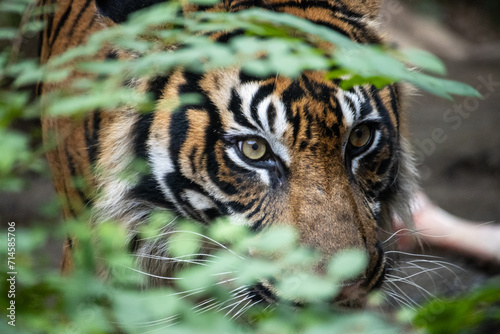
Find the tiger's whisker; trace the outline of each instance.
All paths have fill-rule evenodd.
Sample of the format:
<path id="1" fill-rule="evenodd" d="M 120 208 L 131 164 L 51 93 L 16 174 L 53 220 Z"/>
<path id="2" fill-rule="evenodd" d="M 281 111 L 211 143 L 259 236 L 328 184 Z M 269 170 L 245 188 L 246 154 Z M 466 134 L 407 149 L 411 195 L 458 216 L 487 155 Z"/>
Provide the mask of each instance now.
<path id="1" fill-rule="evenodd" d="M 406 297 L 407 302 L 417 307 L 420 305 L 415 301 L 400 287 L 398 285 L 391 282 L 387 282 L 392 285 L 391 286 L 400 291 L 401 295 L 402 296 Z"/>
<path id="2" fill-rule="evenodd" d="M 232 254 L 242 259 L 244 259 L 244 257 L 236 253 L 221 243 L 209 237 L 197 232 L 186 230 L 178 230 L 174 231 L 171 231 L 165 232 L 156 236 L 144 238 L 145 239 L 150 239 L 157 238 L 163 236 L 165 236 L 176 233 L 188 233 L 193 234 L 199 236 L 208 240 L 214 244 L 226 250 Z"/>
<path id="3" fill-rule="evenodd" d="M 390 279 L 386 282 L 395 285 L 396 282 L 401 282 L 401 283 L 416 287 L 419 291 L 421 294 L 421 290 L 422 291 L 426 292 L 428 296 L 433 297 L 435 297 L 435 295 L 430 292 L 410 279 L 409 278 L 393 276 L 396 278 L 394 279 Z"/>
<path id="4" fill-rule="evenodd" d="M 246 312 L 246 309 L 247 305 L 251 303 L 252 301 L 252 297 L 247 298 L 249 299 L 247 303 L 237 312 L 230 318 L 231 320 L 236 319 L 242 314 L 243 314 L 245 310 Z"/>
<path id="5" fill-rule="evenodd" d="M 417 234 L 417 231 L 409 229 L 399 229 L 391 234 L 386 240 L 381 243 L 384 244 L 385 244 L 397 236 L 402 236 L 413 235 Z M 406 233 L 400 233 L 402 232 L 408 232 Z"/>
<path id="6" fill-rule="evenodd" d="M 413 306 L 406 301 L 402 296 L 394 292 L 390 291 L 385 291 L 388 295 L 392 297 L 398 304 L 403 305 L 413 310 L 415 310 L 414 306 Z"/>

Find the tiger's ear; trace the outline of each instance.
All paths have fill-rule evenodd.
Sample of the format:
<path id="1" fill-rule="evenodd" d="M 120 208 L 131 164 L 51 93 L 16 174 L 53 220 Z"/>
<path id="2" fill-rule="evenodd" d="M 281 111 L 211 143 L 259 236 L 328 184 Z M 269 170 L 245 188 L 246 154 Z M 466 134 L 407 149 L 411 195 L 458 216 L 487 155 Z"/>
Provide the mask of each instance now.
<path id="1" fill-rule="evenodd" d="M 99 11 L 101 15 L 110 19 L 115 23 L 119 23 L 123 22 L 127 19 L 128 15 L 134 12 L 139 10 L 150 6 L 155 4 L 167 1 L 168 0 L 96 0 L 96 6 Z"/>
<path id="2" fill-rule="evenodd" d="M 368 18 L 373 19 L 377 18 L 380 10 L 381 4 L 381 0 L 342 0 L 342 1 L 350 11 L 355 12 L 353 13 L 358 13 Z"/>

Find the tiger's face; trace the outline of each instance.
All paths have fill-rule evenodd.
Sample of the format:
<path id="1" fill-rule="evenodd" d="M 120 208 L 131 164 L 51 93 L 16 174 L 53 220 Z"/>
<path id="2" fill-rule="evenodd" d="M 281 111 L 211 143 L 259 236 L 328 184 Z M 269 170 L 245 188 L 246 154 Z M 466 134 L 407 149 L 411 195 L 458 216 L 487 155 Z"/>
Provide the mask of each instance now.
<path id="1" fill-rule="evenodd" d="M 117 122 L 117 129 L 130 129 L 126 140 L 135 142 L 128 153 L 136 157 L 143 156 L 152 170 L 137 185 L 123 194 L 125 202 L 117 203 L 116 187 L 110 187 L 109 197 L 114 199 L 112 205 L 131 208 L 130 216 L 135 215 L 137 208 L 134 203 L 151 203 L 207 224 L 217 217 L 226 216 L 235 224 L 244 224 L 257 231 L 276 224 L 290 225 L 298 232 L 301 244 L 319 251 L 323 258 L 315 273 L 322 274 L 330 257 L 342 250 L 357 248 L 369 255 L 369 263 L 366 272 L 355 280 L 347 282 L 343 298 L 355 305 L 369 291 L 382 283 L 386 264 L 377 229 L 390 227 L 394 200 L 404 195 L 396 174 L 402 170 L 402 150 L 398 114 L 397 86 L 388 86 L 381 90 L 369 85 L 344 91 L 334 82 L 325 80 L 322 72 L 307 72 L 295 80 L 277 76 L 264 80 L 246 76 L 238 69 L 212 71 L 201 75 L 179 71 L 164 77 L 158 77 L 148 82 L 145 89 L 155 94 L 158 100 L 155 112 L 133 120 L 123 118 L 125 123 Z M 201 98 L 201 103 L 173 108 L 171 102 L 186 93 L 197 93 Z M 134 247 L 139 254 L 164 254 L 147 243 L 138 243 Z M 160 276 L 171 270 L 164 264 L 152 265 L 148 259 L 148 272 Z M 108 146 L 103 150 L 111 152 L 124 145 L 109 136 L 104 142 Z M 100 162 L 104 169 L 112 169 L 117 157 L 102 155 Z M 125 215 L 117 218 L 127 222 L 133 231 L 137 222 Z M 273 286 L 266 284 L 267 294 L 272 294 Z"/>
<path id="2" fill-rule="evenodd" d="M 300 243 L 319 252 L 323 258 L 314 270 L 323 275 L 329 258 L 340 251 L 353 248 L 360 249 L 368 255 L 369 263 L 364 273 L 354 280 L 346 282 L 338 301 L 351 306 L 362 304 L 363 295 L 382 284 L 386 264 L 380 233 L 391 229 L 394 215 L 405 221 L 410 220 L 409 199 L 413 191 L 414 173 L 406 139 L 398 85 L 388 85 L 380 90 L 368 84 L 348 90 L 341 89 L 339 80 L 327 80 L 322 72 L 307 71 L 295 79 L 278 76 L 266 78 L 251 78 L 236 67 L 195 74 L 181 69 L 152 78 L 138 78 L 134 83 L 138 90 L 155 96 L 155 109 L 147 114 L 128 109 L 109 112 L 95 111 L 80 124 L 70 126 L 71 131 L 81 131 L 65 140 L 58 153 L 49 157 L 56 177 L 58 191 L 77 196 L 60 166 L 70 166 L 71 176 L 83 176 L 97 191 L 92 192 L 93 219 L 96 223 L 108 220 L 117 221 L 129 231 L 130 248 L 137 254 L 147 255 L 140 260 L 143 271 L 155 276 L 170 276 L 176 264 L 154 259 L 168 256 L 163 246 L 136 237 L 138 228 L 155 209 L 168 210 L 207 224 L 219 217 L 228 216 L 233 224 L 244 224 L 256 231 L 278 224 L 291 226 L 298 232 Z M 293 14 L 334 29 L 361 43 L 380 43 L 379 39 L 371 27 L 379 1 L 327 0 L 301 3 L 266 0 L 253 5 Z M 121 0 L 98 0 L 97 4 L 102 13 L 116 22 L 124 21 L 127 11 L 137 10 L 138 2 Z M 148 164 L 148 173 L 137 175 L 133 182 L 121 178 L 137 158 Z M 248 7 L 250 2 L 234 0 L 222 2 L 223 10 L 234 11 Z M 200 104 L 174 104 L 182 95 L 192 93 L 200 97 Z M 48 120 L 43 131 L 66 129 L 67 123 Z M 261 286 L 267 296 L 274 296 L 274 288 L 270 283 Z"/>

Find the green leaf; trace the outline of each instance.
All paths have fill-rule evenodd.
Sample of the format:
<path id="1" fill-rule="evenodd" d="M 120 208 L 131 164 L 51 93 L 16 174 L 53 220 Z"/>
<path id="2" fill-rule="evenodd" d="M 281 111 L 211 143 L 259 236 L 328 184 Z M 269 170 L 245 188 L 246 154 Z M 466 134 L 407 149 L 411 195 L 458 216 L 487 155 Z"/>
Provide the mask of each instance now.
<path id="1" fill-rule="evenodd" d="M 416 49 L 410 49 L 406 50 L 399 51 L 402 56 L 404 61 L 428 71 L 442 75 L 446 75 L 446 69 L 442 61 L 435 56 L 425 51 Z"/>
<path id="2" fill-rule="evenodd" d="M 29 22 L 22 27 L 22 33 L 25 34 L 30 34 L 35 33 L 40 31 L 44 28 L 45 24 L 45 22 L 41 21 L 35 21 L 35 20 Z"/>
<path id="3" fill-rule="evenodd" d="M 219 0 L 188 0 L 188 2 L 193 4 L 205 6 L 212 6 L 219 3 L 221 1 Z"/>
<path id="4" fill-rule="evenodd" d="M 200 233 L 200 229 L 195 224 L 191 223 L 183 223 L 176 229 L 172 232 L 167 232 L 168 237 L 166 239 L 166 248 L 172 256 L 177 258 L 181 261 L 188 261 L 192 259 L 196 258 L 202 245 L 202 236 Z"/>
<path id="5" fill-rule="evenodd" d="M 263 254 L 282 253 L 294 248 L 297 244 L 296 245 L 297 237 L 297 233 L 292 228 L 285 226 L 273 226 L 267 230 L 263 231 L 254 237 L 253 239 L 249 240 L 249 247 L 252 252 L 259 254 Z"/>
<path id="6" fill-rule="evenodd" d="M 288 274 L 280 279 L 278 286 L 279 295 L 288 300 L 313 301 L 317 302 L 321 300 L 327 300 L 332 299 L 337 295 L 339 288 L 330 280 L 314 275 L 303 273 L 298 273 L 294 274 Z"/>
<path id="7" fill-rule="evenodd" d="M 30 156 L 30 152 L 28 144 L 28 140 L 27 135 L 19 132 L 4 129 L 0 129 L 0 138 L 3 138 L 0 141 L 0 155 L 3 159 L 0 159 L 0 176 L 8 175 L 13 169 L 18 162 L 27 160 Z"/>
<path id="8" fill-rule="evenodd" d="M 16 38 L 18 33 L 17 29 L 13 28 L 0 28 L 0 40 L 9 40 L 14 39 Z"/>
<path id="9" fill-rule="evenodd" d="M 243 225 L 239 225 L 230 223 L 230 219 L 226 218 L 221 218 L 216 221 L 212 223 L 209 232 L 210 237 L 222 243 L 235 243 L 242 240 L 249 235 L 249 231 L 247 227 Z"/>
<path id="10" fill-rule="evenodd" d="M 0 2 L 0 12 L 6 12 L 15 13 L 21 15 L 25 10 L 27 6 L 29 1 L 10 1 L 6 1 Z"/>
<path id="11" fill-rule="evenodd" d="M 342 251 L 334 255 L 331 260 L 328 267 L 328 275 L 333 278 L 338 282 L 345 281 L 351 279 L 357 278 L 366 268 L 368 264 L 368 255 L 363 251 L 357 249 L 348 250 Z"/>

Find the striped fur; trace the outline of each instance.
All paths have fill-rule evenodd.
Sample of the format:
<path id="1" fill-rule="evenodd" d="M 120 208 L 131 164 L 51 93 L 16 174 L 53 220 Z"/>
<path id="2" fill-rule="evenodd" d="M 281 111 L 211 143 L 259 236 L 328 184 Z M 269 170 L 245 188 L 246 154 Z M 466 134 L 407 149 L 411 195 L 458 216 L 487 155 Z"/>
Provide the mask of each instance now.
<path id="1" fill-rule="evenodd" d="M 348 248 L 360 248 L 370 255 L 370 264 L 357 289 L 364 293 L 379 285 L 384 275 L 385 260 L 380 241 L 380 233 L 391 229 L 394 215 L 406 221 L 411 220 L 408 202 L 415 183 L 401 102 L 401 88 L 397 85 L 389 85 L 380 90 L 370 85 L 359 86 L 347 91 L 341 89 L 338 81 L 326 81 L 322 72 L 306 71 L 296 81 L 280 76 L 263 79 L 249 77 L 236 68 L 207 72 L 202 75 L 179 70 L 149 79 L 137 78 L 135 84 L 140 91 L 154 94 L 156 105 L 154 112 L 145 114 L 133 110 L 93 111 L 83 119 L 44 117 L 43 124 L 46 139 L 56 137 L 57 147 L 48 153 L 57 192 L 66 198 L 65 214 L 68 218 L 77 214 L 85 207 L 92 207 L 92 220 L 97 223 L 111 219 L 120 222 L 129 232 L 131 247 L 136 253 L 165 256 L 164 246 L 157 243 L 137 240 L 135 232 L 154 209 L 165 209 L 208 225 L 214 218 L 228 215 L 234 223 L 245 224 L 258 231 L 277 222 L 293 225 L 299 233 L 301 243 L 317 248 L 326 257 Z M 249 1 L 225 0 L 216 10 L 236 11 L 256 6 L 299 16 L 337 31 L 360 43 L 382 43 L 375 29 L 379 1 L 327 0 L 303 1 L 277 0 Z M 95 22 L 107 22 L 98 18 L 91 0 L 59 0 L 61 5 L 55 15 L 47 18 L 48 25 L 43 34 L 42 62 L 73 46 L 83 43 L 89 34 L 103 27 Z M 244 138 L 260 138 L 265 140 L 271 153 L 271 160 L 255 162 L 244 157 L 238 145 Z M 350 132 L 360 124 L 367 124 L 372 131 L 371 145 L 358 152 L 348 144 Z M 173 265 L 149 259 L 141 263 L 143 270 L 155 275 L 166 276 L 172 273 Z M 175 106 L 170 103 L 185 93 L 196 93 L 203 98 L 202 104 Z M 149 168 L 146 174 L 135 172 L 131 166 L 136 159 L 144 160 Z M 85 189 L 76 189 L 71 181 L 76 175 L 88 181 Z M 63 270 L 71 267 L 71 252 L 67 246 Z M 97 58 L 114 57 L 114 52 L 104 50 Z M 223 39 L 225 34 L 214 34 L 214 39 Z M 42 94 L 54 88 L 44 85 Z"/>

